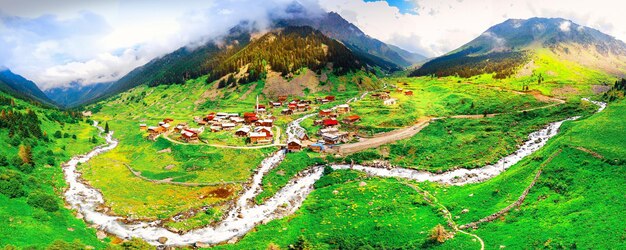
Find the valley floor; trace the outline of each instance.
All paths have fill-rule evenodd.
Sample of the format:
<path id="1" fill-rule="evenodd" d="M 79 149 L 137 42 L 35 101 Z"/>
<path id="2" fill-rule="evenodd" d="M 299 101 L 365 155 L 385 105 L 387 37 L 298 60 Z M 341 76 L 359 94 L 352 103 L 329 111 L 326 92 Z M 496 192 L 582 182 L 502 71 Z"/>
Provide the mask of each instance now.
<path id="1" fill-rule="evenodd" d="M 482 224 L 476 232 L 459 231 L 459 225 L 476 221 L 511 205 L 515 200 L 519 202 L 515 207 L 524 206 L 524 199 L 518 199 L 523 191 L 528 188 L 531 197 L 535 188 L 531 188 L 535 182 L 540 187 L 548 185 L 542 181 L 541 176 L 546 176 L 546 169 L 550 170 L 551 162 L 561 158 L 561 154 L 568 155 L 572 153 L 570 147 L 562 148 L 561 143 L 563 136 L 559 135 L 556 142 L 550 142 L 546 148 L 542 149 L 530 159 L 525 158 L 518 164 L 492 180 L 478 184 L 472 184 L 459 188 L 428 182 L 424 183 L 398 180 L 396 184 L 374 177 L 369 177 L 361 173 L 350 170 L 344 170 L 340 167 L 333 171 L 327 169 L 319 181 L 315 182 L 316 178 L 312 179 L 311 185 L 315 184 L 315 190 L 312 191 L 305 186 L 301 185 L 296 197 L 304 197 L 311 191 L 311 195 L 304 202 L 301 209 L 286 218 L 259 226 L 258 231 L 245 236 L 240 242 L 232 246 L 238 248 L 242 247 L 263 249 L 272 244 L 283 246 L 298 244 L 312 244 L 317 248 L 324 248 L 344 245 L 348 248 L 370 246 L 376 247 L 377 242 L 385 242 L 385 247 L 414 247 L 453 248 L 478 247 L 485 242 L 489 248 L 493 241 L 481 236 Z M 453 115 L 448 119 L 434 121 L 435 125 L 426 126 L 427 122 L 418 123 L 419 130 L 409 132 L 407 136 L 396 137 L 405 133 L 397 131 L 366 138 L 361 142 L 339 146 L 338 151 L 347 156 L 341 158 L 318 160 L 320 156 L 316 154 L 288 154 L 285 163 L 281 163 L 267 169 L 267 175 L 261 175 L 259 187 L 244 185 L 245 189 L 244 195 L 251 190 L 260 190 L 254 192 L 266 198 L 255 199 L 261 205 L 244 205 L 241 211 L 253 210 L 264 206 L 277 197 L 290 194 L 286 191 L 293 187 L 294 182 L 289 180 L 298 172 L 297 176 L 302 176 L 303 170 L 313 164 L 342 161 L 365 163 L 381 159 L 385 159 L 394 163 L 400 163 L 389 152 L 393 152 L 396 139 L 410 138 L 409 141 L 419 138 L 422 133 L 417 133 L 425 127 L 429 130 L 431 126 L 444 124 L 445 128 L 447 123 L 451 123 L 453 127 L 466 128 L 477 127 L 487 125 L 488 131 L 496 131 L 503 128 L 508 124 L 515 124 L 522 129 L 506 132 L 506 136 L 521 137 L 550 122 L 566 118 L 577 113 L 584 114 L 593 105 L 587 105 L 587 102 L 576 102 L 565 104 L 561 101 L 552 101 L 554 104 L 540 104 L 534 107 L 529 107 L 517 113 L 501 114 L 497 116 L 487 114 L 466 116 L 462 115 Z M 180 229 L 200 227 L 208 222 L 217 223 L 220 217 L 234 216 L 232 221 L 238 221 L 236 215 L 228 212 L 231 205 L 221 206 L 219 202 L 200 211 L 192 209 L 198 206 L 184 199 L 175 199 L 183 203 L 185 207 L 174 208 L 179 205 L 171 203 L 152 214 L 144 214 L 142 218 L 147 219 L 151 218 L 146 216 L 157 216 L 157 218 L 168 218 L 174 215 L 171 211 L 191 211 L 190 215 L 176 218 L 183 218 L 181 222 L 169 223 L 171 231 L 174 225 Z M 397 197 L 382 197 L 382 191 L 393 187 L 393 185 L 400 185 L 416 191 L 414 201 L 405 205 L 423 207 L 435 212 L 434 214 L 421 216 L 419 222 L 411 222 L 411 219 L 403 219 L 397 212 L 404 209 L 399 209 L 400 204 L 396 204 L 397 200 L 405 199 L 403 196 L 411 191 L 393 192 Z M 335 212 L 332 218 L 328 218 L 337 227 L 322 229 L 312 225 L 313 218 L 306 219 L 306 213 L 321 218 L 319 213 L 332 213 L 334 209 L 347 206 L 357 213 L 352 215 L 353 219 L 341 212 Z M 444 244 L 428 241 L 429 230 L 437 224 L 441 224 L 451 232 L 462 232 Z M 481 189 L 469 194 L 467 198 L 454 199 L 451 203 L 446 196 L 439 197 L 444 193 L 448 193 L 458 189 L 467 195 L 468 190 L 474 190 L 482 186 L 486 187 L 501 186 L 485 201 L 479 193 Z M 463 167 L 469 168 L 481 166 L 512 152 L 510 147 L 486 158 L 482 156 L 479 161 Z M 344 205 L 334 204 L 332 197 L 342 193 L 340 189 L 349 187 L 356 184 L 354 191 L 347 196 L 337 197 Z M 396 240 L 376 238 L 379 236 L 366 237 L 366 231 L 376 232 L 381 230 L 385 233 L 381 235 L 393 235 Z M 470 141 L 464 141 L 468 146 L 486 144 L 492 144 L 489 150 L 493 150 L 493 142 L 484 141 L 479 137 Z M 154 149 L 159 151 L 177 146 L 166 140 L 158 140 L 158 147 Z M 263 232 L 268 232 L 268 236 L 275 234 L 277 229 L 281 234 L 288 233 L 289 237 L 279 240 L 275 238 L 265 238 Z M 529 181 L 493 185 L 508 177 L 525 179 Z M 394 200 L 390 207 L 384 209 L 371 203 L 377 201 L 385 201 Z M 395 236 L 419 230 L 423 237 L 397 237 Z M 298 209 L 301 199 L 297 202 L 287 205 L 282 209 L 288 211 Z M 405 155 L 410 156 L 415 153 L 405 154 L 411 150 L 406 149 L 406 145 L 423 145 L 419 142 L 403 142 Z M 152 234 L 143 238 L 157 245 L 159 235 Z M 305 155 L 305 161 L 294 161 L 290 163 L 289 158 L 298 155 Z M 364 205 L 362 205 L 361 197 L 379 197 Z M 482 203 L 472 203 L 465 206 L 459 206 L 466 200 L 483 200 Z M 168 244 L 178 244 L 178 236 L 170 235 Z M 321 231 L 334 230 L 339 233 L 333 236 L 320 234 Z M 311 209 L 312 204 L 327 204 L 328 209 L 319 208 Z M 144 204 L 149 205 L 145 209 L 152 210 L 154 205 L 150 200 L 143 200 Z M 279 218 L 285 216 L 285 212 L 272 213 L 271 218 Z M 117 203 L 132 204 L 132 201 L 108 201 L 109 204 Z M 377 216 L 371 217 L 375 211 L 384 212 L 386 217 Z M 422 227 L 419 229 L 402 228 L 401 224 Z M 322 167 L 312 171 L 313 176 L 321 175 Z M 430 170 L 446 171 L 453 168 L 438 167 Z M 577 149 L 583 152 L 593 152 L 598 155 L 602 155 L 591 149 Z M 518 145 L 521 138 L 511 140 L 512 145 Z M 166 183 L 162 183 L 165 188 L 179 190 Z M 236 187 L 230 187 L 228 192 L 237 193 Z M 105 197 L 116 197 L 120 194 L 108 195 L 104 189 Z M 245 202 L 245 200 L 237 200 L 234 196 L 230 198 L 238 203 Z M 419 169 L 428 169 L 419 164 L 413 166 Z M 363 239 L 359 242 L 351 242 L 350 238 Z M 518 210 L 506 210 L 504 216 Z M 593 118 L 588 118 L 574 124 L 586 124 L 583 122 Z M 570 121 L 564 125 L 568 134 Z M 315 203 L 316 197 L 320 197 L 324 201 Z M 290 168 L 298 163 L 306 163 L 294 168 Z M 539 169 L 543 169 L 543 175 L 537 174 Z M 142 211 L 132 206 L 131 211 Z M 207 201 L 202 201 L 198 204 L 208 205 Z M 124 214 L 123 210 L 114 210 L 117 213 Z M 279 221 L 289 220 L 289 225 L 283 223 Z M 267 221 L 270 217 L 266 214 L 263 221 Z M 367 192 L 364 196 L 354 192 Z M 472 118 L 467 121 L 472 125 L 460 121 Z M 183 147 L 197 147 L 189 145 L 179 145 Z M 162 200 L 156 196 L 149 199 Z M 391 143 L 391 148 L 382 145 Z M 154 190 L 158 193 L 168 194 L 162 191 Z M 505 218 L 501 214 L 495 218 Z M 181 183 L 189 182 L 183 178 Z M 475 219 L 467 221 L 468 216 Z M 360 154 L 356 152 L 368 149 Z M 368 140 L 376 142 L 367 144 Z M 361 208 L 365 214 L 360 215 Z M 118 173 L 124 170 L 113 170 Z M 327 191 L 333 194 L 322 194 Z M 381 137 L 380 143 L 375 141 Z M 169 212 L 159 214 L 158 211 Z M 307 224 L 299 225 L 299 221 Z M 320 225 L 328 224 L 320 221 Z M 303 123 L 307 128 L 306 119 Z M 294 231 L 290 228 L 300 228 Z M 358 228 L 364 228 L 362 233 Z M 355 221 L 360 224 L 352 225 Z M 359 106 L 358 102 L 352 106 Z M 86 177 L 93 183 L 90 179 L 95 177 Z M 382 218 L 389 218 L 392 222 Z M 486 223 L 487 227 L 493 223 Z M 530 242 L 524 241 L 526 246 Z M 440 137 L 442 134 L 433 134 Z M 359 150 L 350 150 L 355 147 Z M 370 218 L 379 218 L 374 221 Z M 591 117 L 597 117 L 602 115 L 595 115 Z M 468 159 L 462 157 L 458 160 Z M 404 160 L 405 163 L 414 164 Z M 520 167 L 529 165 L 533 167 Z M 459 149 L 464 150 L 463 145 Z M 556 152 L 553 148 L 559 148 Z M 266 190 L 272 190 L 269 194 Z M 246 218 L 245 212 L 242 218 Z M 443 213 L 443 217 L 437 215 Z M 438 151 L 433 152 L 436 156 Z M 452 140 L 459 140 L 453 137 Z M 93 185 L 98 188 L 98 184 Z M 554 240 L 550 239 L 548 243 Z M 275 180 L 271 182 L 267 180 Z M 414 214 L 411 218 L 415 218 Z"/>

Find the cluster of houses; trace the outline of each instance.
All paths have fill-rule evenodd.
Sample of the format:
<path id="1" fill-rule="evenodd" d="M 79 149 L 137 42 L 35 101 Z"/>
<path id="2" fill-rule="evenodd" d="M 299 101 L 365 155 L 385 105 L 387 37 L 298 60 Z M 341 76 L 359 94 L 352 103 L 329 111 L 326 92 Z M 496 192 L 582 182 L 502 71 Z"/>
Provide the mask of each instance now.
<path id="1" fill-rule="evenodd" d="M 314 121 L 314 125 L 322 127 L 317 134 L 320 138 L 317 143 L 309 145 L 309 147 L 312 151 L 319 152 L 324 150 L 324 145 L 332 145 L 349 141 L 350 137 L 350 133 L 340 130 L 340 124 L 336 117 L 341 115 L 350 113 L 352 108 L 347 104 L 343 104 L 331 109 L 320 110 L 318 114 L 318 119 Z M 345 124 L 352 124 L 359 121 L 361 118 L 357 115 L 350 115 L 345 117 L 342 121 Z"/>
<path id="2" fill-rule="evenodd" d="M 172 128 L 171 123 L 174 120 L 170 118 L 166 118 L 159 122 L 157 126 L 147 126 L 147 124 L 140 124 L 140 131 L 148 131 L 148 139 L 154 140 L 160 135 L 169 132 Z M 179 133 L 182 141 L 191 142 L 199 140 L 199 135 L 204 131 L 204 127 L 196 128 L 190 128 L 187 123 L 178 123 L 173 129 L 174 133 Z"/>
<path id="3" fill-rule="evenodd" d="M 265 106 L 263 105 L 255 105 L 255 112 L 244 113 L 242 117 L 237 113 L 226 113 L 222 112 L 209 114 L 204 117 L 194 117 L 194 121 L 201 126 L 208 126 L 211 132 L 235 130 L 235 136 L 249 138 L 251 143 L 271 143 L 274 135 L 272 131 L 276 117 L 269 115 L 262 117 L 260 116 L 266 113 Z"/>

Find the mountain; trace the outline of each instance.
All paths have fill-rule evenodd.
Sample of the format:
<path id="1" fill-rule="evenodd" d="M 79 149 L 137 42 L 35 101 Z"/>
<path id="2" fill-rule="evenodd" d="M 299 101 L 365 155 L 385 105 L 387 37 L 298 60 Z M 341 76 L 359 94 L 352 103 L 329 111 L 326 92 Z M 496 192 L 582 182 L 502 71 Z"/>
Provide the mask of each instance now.
<path id="1" fill-rule="evenodd" d="M 77 105 L 91 102 L 120 93 L 142 84 L 153 86 L 164 84 L 182 84 L 187 80 L 210 74 L 209 82 L 233 73 L 237 73 L 246 66 L 246 71 L 239 75 L 245 79 L 234 79 L 241 83 L 253 81 L 260 78 L 266 70 L 265 66 L 269 66 L 274 71 L 279 72 L 285 77 L 302 67 L 306 67 L 320 73 L 322 69 L 329 68 L 333 73 L 340 74 L 363 69 L 370 70 L 376 67 L 386 71 L 395 71 L 400 69 L 397 65 L 362 51 L 353 49 L 313 28 L 306 26 L 288 26 L 277 28 L 259 36 L 258 31 L 250 28 L 245 23 L 232 29 L 229 35 L 225 37 L 219 42 L 212 41 L 195 48 L 184 47 L 162 57 L 155 59 L 143 66 L 139 67 L 101 91 L 98 95 L 90 96 L 75 103 Z"/>
<path id="2" fill-rule="evenodd" d="M 330 12 L 319 17 L 296 18 L 285 20 L 281 20 L 277 22 L 277 26 L 302 26 L 307 25 L 319 30 L 327 36 L 331 38 L 336 39 L 342 42 L 348 47 L 354 51 L 363 55 L 368 55 L 371 60 L 382 60 L 393 63 L 401 67 L 408 67 L 414 64 L 424 61 L 427 57 L 404 50 L 396 46 L 386 44 L 374 38 L 370 37 L 353 24 L 349 22 L 335 12 Z"/>
<path id="3" fill-rule="evenodd" d="M 19 75 L 14 73 L 8 69 L 3 69 L 5 70 L 0 71 L 0 90 L 13 96 L 26 100 L 34 101 L 39 102 L 46 105 L 54 106 L 56 104 L 52 100 L 47 97 L 45 93 L 40 90 L 35 83 Z"/>
<path id="4" fill-rule="evenodd" d="M 435 75 L 441 76 L 456 75 L 466 77 L 486 73 L 495 73 L 495 78 L 506 78 L 516 73 L 521 68 L 535 68 L 538 59 L 548 57 L 557 61 L 566 61 L 574 63 L 579 66 L 613 75 L 623 76 L 626 71 L 626 44 L 595 29 L 579 25 L 571 21 L 559 18 L 532 18 L 527 20 L 517 19 L 511 19 L 490 28 L 473 40 L 457 49 L 443 56 L 434 59 L 426 63 L 420 68 L 411 73 L 412 76 Z"/>
<path id="5" fill-rule="evenodd" d="M 97 96 L 108 88 L 112 83 L 99 83 L 87 85 L 85 86 L 77 82 L 73 82 L 68 85 L 70 86 L 52 88 L 44 91 L 47 97 L 48 97 L 60 106 L 67 108 L 72 108 L 80 105 L 83 100 L 89 100 Z"/>

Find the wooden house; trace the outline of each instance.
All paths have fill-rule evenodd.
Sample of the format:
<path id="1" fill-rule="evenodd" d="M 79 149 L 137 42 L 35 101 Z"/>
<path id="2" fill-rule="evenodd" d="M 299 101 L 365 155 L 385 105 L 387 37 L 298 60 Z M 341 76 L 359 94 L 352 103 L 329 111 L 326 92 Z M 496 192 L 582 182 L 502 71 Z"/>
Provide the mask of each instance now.
<path id="1" fill-rule="evenodd" d="M 212 133 L 213 132 L 217 132 L 222 130 L 222 127 L 221 126 L 213 125 L 209 127 Z"/>
<path id="2" fill-rule="evenodd" d="M 319 116 L 322 117 L 327 117 L 331 116 L 332 112 L 332 110 L 328 109 L 324 109 L 326 110 L 320 110 L 319 112 Z"/>
<path id="3" fill-rule="evenodd" d="M 195 131 L 187 129 L 184 129 L 181 134 L 181 139 L 187 142 L 195 141 L 198 140 L 198 133 Z"/>
<path id="4" fill-rule="evenodd" d="M 257 121 L 258 120 L 257 115 L 256 113 L 244 113 L 244 117 L 245 123 L 249 124 Z"/>
<path id="5" fill-rule="evenodd" d="M 300 140 L 303 141 L 308 141 L 310 139 L 306 133 L 306 131 L 302 129 L 300 129 L 295 132 L 295 137 Z"/>
<path id="6" fill-rule="evenodd" d="M 285 95 L 281 95 L 277 97 L 279 103 L 280 102 L 284 102 L 286 101 L 288 97 Z"/>
<path id="7" fill-rule="evenodd" d="M 209 121 L 213 121 L 215 119 L 216 115 L 215 113 L 212 113 L 208 114 L 205 118 L 204 116 L 203 120 L 208 122 Z"/>
<path id="8" fill-rule="evenodd" d="M 164 120 L 163 118 L 163 122 L 168 123 L 172 122 L 174 120 L 171 118 L 165 118 Z"/>
<path id="9" fill-rule="evenodd" d="M 301 112 L 303 112 L 309 110 L 309 105 L 305 103 L 300 103 L 295 106 L 297 106 L 297 110 Z"/>
<path id="10" fill-rule="evenodd" d="M 287 148 L 288 150 L 293 152 L 294 151 L 300 151 L 302 148 L 302 144 L 300 140 L 296 139 L 290 139 L 287 143 Z"/>
<path id="11" fill-rule="evenodd" d="M 338 106 L 337 107 L 337 113 L 342 114 L 349 113 L 351 110 L 348 104 L 343 104 Z"/>
<path id="12" fill-rule="evenodd" d="M 297 103 L 293 102 L 288 104 L 288 109 L 294 111 L 298 110 L 297 109 Z"/>
<path id="13" fill-rule="evenodd" d="M 293 110 L 289 109 L 283 109 L 281 112 L 282 115 L 291 115 L 293 114 Z"/>
<path id="14" fill-rule="evenodd" d="M 315 152 L 319 152 L 318 153 L 323 151 L 324 149 L 324 144 L 320 143 L 315 143 L 310 145 L 309 144 L 309 149 L 310 149 Z"/>
<path id="15" fill-rule="evenodd" d="M 318 126 L 323 124 L 323 120 L 319 119 L 320 120 L 314 120 L 314 126 Z"/>
<path id="16" fill-rule="evenodd" d="M 326 127 L 332 127 L 337 126 L 339 125 L 337 120 L 335 119 L 324 119 L 323 122 L 323 126 Z"/>
<path id="17" fill-rule="evenodd" d="M 269 138 L 273 137 L 273 133 L 269 127 L 255 127 L 254 130 L 254 132 L 259 133 L 263 133 L 265 134 L 267 138 Z"/>
<path id="18" fill-rule="evenodd" d="M 236 124 L 234 123 L 222 123 L 221 126 L 223 130 L 231 130 L 235 128 L 236 126 Z"/>
<path id="19" fill-rule="evenodd" d="M 258 132 L 251 132 L 249 135 L 250 142 L 253 143 L 271 143 L 271 137 L 267 137 L 266 133 Z"/>
<path id="20" fill-rule="evenodd" d="M 199 120 L 198 122 L 197 120 L 197 124 L 200 126 L 205 126 L 209 123 L 208 122 L 203 120 Z"/>
<path id="21" fill-rule="evenodd" d="M 255 126 L 271 127 L 273 126 L 273 122 L 275 122 L 271 119 L 264 119 L 260 120 L 259 119 L 256 123 L 255 121 Z"/>
<path id="22" fill-rule="evenodd" d="M 343 122 L 349 124 L 355 123 L 356 122 L 360 120 L 361 119 L 360 116 L 356 115 L 350 115 L 352 116 L 347 116 L 349 117 L 344 118 Z"/>
<path id="23" fill-rule="evenodd" d="M 384 105 L 392 105 L 396 104 L 397 100 L 393 98 L 385 100 L 383 102 Z"/>
<path id="24" fill-rule="evenodd" d="M 248 137 L 251 130 L 250 127 L 246 126 L 242 126 L 244 127 L 239 128 L 235 133 L 236 136 L 241 137 Z"/>
<path id="25" fill-rule="evenodd" d="M 335 101 L 335 96 L 330 95 L 328 96 L 327 96 L 323 99 L 325 99 L 330 102 Z"/>
<path id="26" fill-rule="evenodd" d="M 140 124 L 139 127 L 140 127 L 140 131 L 146 131 L 148 128 L 146 124 Z"/>

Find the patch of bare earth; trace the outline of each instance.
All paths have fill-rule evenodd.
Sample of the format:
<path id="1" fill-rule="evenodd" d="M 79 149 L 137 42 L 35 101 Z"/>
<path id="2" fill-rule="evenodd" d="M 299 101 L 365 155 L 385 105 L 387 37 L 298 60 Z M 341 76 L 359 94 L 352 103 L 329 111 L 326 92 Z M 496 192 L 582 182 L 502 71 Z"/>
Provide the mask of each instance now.
<path id="1" fill-rule="evenodd" d="M 592 85 L 592 90 L 594 94 L 599 94 L 604 93 L 610 90 L 611 88 L 611 86 L 605 85 Z"/>
<path id="2" fill-rule="evenodd" d="M 289 81 L 281 76 L 279 72 L 269 71 L 268 73 L 266 83 L 263 92 L 266 96 L 272 97 L 276 97 L 280 95 L 303 96 L 305 95 L 304 90 L 307 89 L 311 92 L 317 92 L 329 89 L 326 87 L 320 86 L 319 82 L 320 82 L 319 78 L 311 70 L 305 69 L 302 73 L 296 76 L 291 80 Z"/>
<path id="3" fill-rule="evenodd" d="M 571 86 L 564 86 L 564 87 L 552 89 L 551 94 L 557 97 L 565 97 L 571 95 L 575 95 L 579 93 L 577 89 L 576 89 Z"/>
<path id="4" fill-rule="evenodd" d="M 525 65 L 517 72 L 516 77 L 525 77 L 530 76 L 534 73 L 533 72 L 537 67 L 534 62 L 534 60 L 532 60 Z"/>

